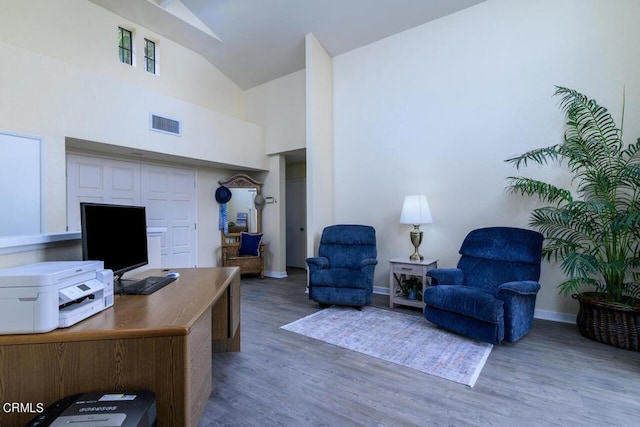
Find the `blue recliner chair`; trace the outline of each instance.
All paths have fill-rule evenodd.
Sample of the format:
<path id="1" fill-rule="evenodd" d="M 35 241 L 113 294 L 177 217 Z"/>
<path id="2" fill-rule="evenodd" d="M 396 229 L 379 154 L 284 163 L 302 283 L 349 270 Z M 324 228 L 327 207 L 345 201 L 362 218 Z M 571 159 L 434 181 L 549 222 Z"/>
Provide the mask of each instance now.
<path id="1" fill-rule="evenodd" d="M 537 292 L 540 288 L 539 282 L 543 236 L 536 231 L 507 227 L 491 227 L 473 230 L 467 235 L 459 251 L 461 257 L 456 268 L 441 268 L 429 270 L 426 275 L 431 278 L 431 286 L 424 291 L 424 314 L 426 319 L 448 330 L 486 342 L 497 344 L 502 341 L 515 342 L 529 332 L 532 325 Z"/>
<path id="2" fill-rule="evenodd" d="M 371 226 L 359 225 L 333 225 L 325 228 L 322 234 L 318 253 L 318 257 L 306 258 L 309 271 L 309 298 L 321 306 L 336 305 L 343 305 L 361 307 L 372 302 L 374 269 L 377 264 L 377 253 L 375 229 Z"/>

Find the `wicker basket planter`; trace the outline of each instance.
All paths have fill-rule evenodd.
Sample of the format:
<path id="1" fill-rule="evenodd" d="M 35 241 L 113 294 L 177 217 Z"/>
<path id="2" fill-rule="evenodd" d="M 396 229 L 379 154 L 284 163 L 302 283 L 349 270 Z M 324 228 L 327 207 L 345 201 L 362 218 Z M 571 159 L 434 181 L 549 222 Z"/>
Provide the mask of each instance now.
<path id="1" fill-rule="evenodd" d="M 582 335 L 593 340 L 621 348 L 640 351 L 639 337 L 640 333 L 640 307 L 637 303 L 633 308 L 617 305 L 605 301 L 601 294 L 596 292 L 586 292 L 578 294 L 574 294 L 573 298 L 579 301 L 579 310 L 577 316 L 577 325 Z"/>

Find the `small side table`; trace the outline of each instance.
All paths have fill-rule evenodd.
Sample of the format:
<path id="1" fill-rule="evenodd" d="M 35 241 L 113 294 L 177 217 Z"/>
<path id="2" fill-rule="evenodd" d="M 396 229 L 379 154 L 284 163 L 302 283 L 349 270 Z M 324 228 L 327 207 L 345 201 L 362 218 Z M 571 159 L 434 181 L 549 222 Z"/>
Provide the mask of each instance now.
<path id="1" fill-rule="evenodd" d="M 437 268 L 437 259 L 425 259 L 421 261 L 411 261 L 407 255 L 406 257 L 397 257 L 389 260 L 390 265 L 389 288 L 389 305 L 392 309 L 396 305 L 412 306 L 422 308 L 425 306 L 423 300 L 411 300 L 403 296 L 400 287 L 401 281 L 410 276 L 414 276 L 419 277 L 422 283 L 422 288 L 423 294 L 428 284 L 428 280 L 425 273 L 430 269 Z"/>

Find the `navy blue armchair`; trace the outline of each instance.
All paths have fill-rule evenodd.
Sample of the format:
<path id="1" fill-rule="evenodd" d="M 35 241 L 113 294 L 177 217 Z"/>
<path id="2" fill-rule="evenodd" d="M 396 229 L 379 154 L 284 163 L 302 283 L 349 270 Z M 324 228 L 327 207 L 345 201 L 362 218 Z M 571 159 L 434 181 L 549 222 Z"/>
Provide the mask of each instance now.
<path id="1" fill-rule="evenodd" d="M 361 307 L 372 302 L 374 268 L 377 264 L 377 253 L 375 229 L 371 226 L 359 225 L 333 225 L 325 228 L 322 234 L 318 253 L 318 257 L 307 258 L 306 262 L 309 269 L 309 299 L 318 302 L 320 306 L 334 305 L 343 305 Z"/>
<path id="2" fill-rule="evenodd" d="M 473 230 L 466 237 L 459 251 L 461 257 L 456 268 L 441 268 L 429 270 L 426 275 L 431 278 L 431 286 L 424 291 L 424 314 L 426 319 L 448 330 L 486 342 L 497 344 L 503 341 L 515 342 L 531 330 L 539 282 L 543 236 L 536 231 L 507 227 L 490 227 Z"/>

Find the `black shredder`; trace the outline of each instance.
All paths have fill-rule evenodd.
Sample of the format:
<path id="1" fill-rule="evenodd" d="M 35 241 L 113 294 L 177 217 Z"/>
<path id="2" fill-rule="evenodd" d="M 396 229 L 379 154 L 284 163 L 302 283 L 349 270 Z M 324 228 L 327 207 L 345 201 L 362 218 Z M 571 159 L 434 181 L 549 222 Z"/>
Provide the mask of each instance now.
<path id="1" fill-rule="evenodd" d="M 26 425 L 26 427 L 53 427 L 75 425 L 98 427 L 157 427 L 157 412 L 155 394 L 150 391 L 137 390 L 139 391 L 96 392 L 83 393 L 74 395 L 61 399 L 50 406 Z"/>

